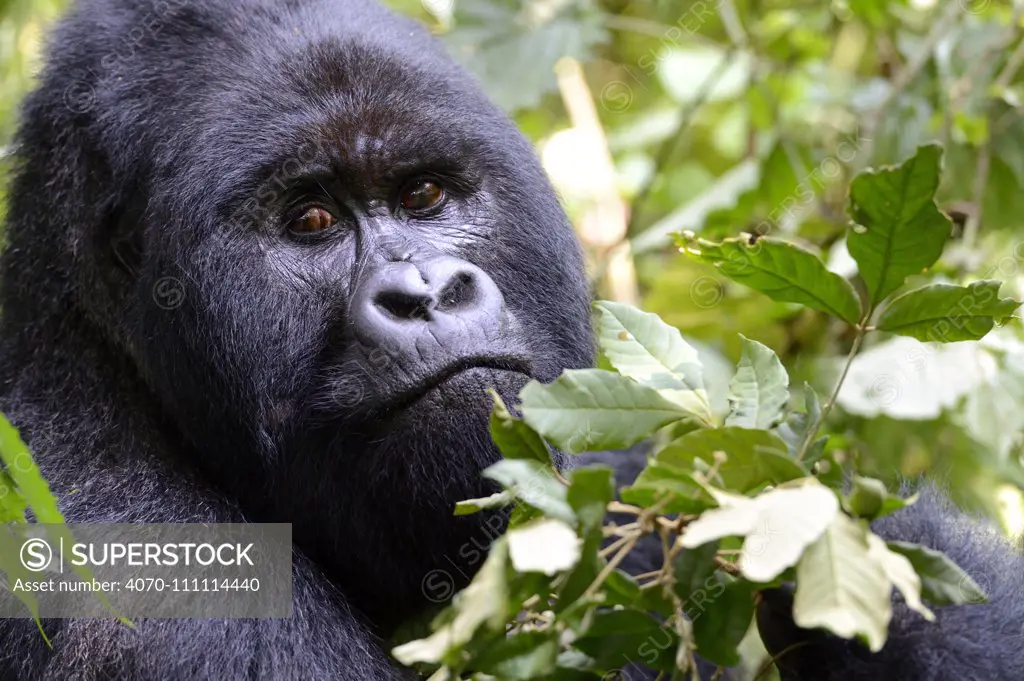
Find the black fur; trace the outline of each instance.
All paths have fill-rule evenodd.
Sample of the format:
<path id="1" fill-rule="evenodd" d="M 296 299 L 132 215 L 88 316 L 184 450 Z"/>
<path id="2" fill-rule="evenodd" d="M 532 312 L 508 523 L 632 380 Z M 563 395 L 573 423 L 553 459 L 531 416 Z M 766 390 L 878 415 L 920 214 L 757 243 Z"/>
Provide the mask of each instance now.
<path id="1" fill-rule="evenodd" d="M 30 621 L 0 620 L 0 679 L 347 679 L 361 681 L 410 678 L 389 660 L 380 639 L 439 595 L 425 578 L 442 570 L 456 588 L 468 580 L 501 523 L 492 516 L 452 518 L 453 502 L 487 492 L 478 473 L 498 456 L 487 436 L 487 385 L 511 398 L 529 374 L 542 380 L 592 362 L 586 282 L 573 233 L 529 146 L 422 28 L 387 13 L 368 0 L 82 0 L 52 36 L 40 87 L 26 102 L 18 138 L 0 282 L 0 407 L 23 432 L 72 522 L 181 522 L 286 521 L 295 527 L 295 615 L 289 620 L 146 620 L 133 631 L 109 620 L 45 621 L 50 651 Z M 402 371 L 425 359 L 357 343 L 347 305 L 381 252 L 407 246 L 462 259 L 489 275 L 505 299 L 502 338 L 528 356 L 518 372 L 473 368 L 417 398 L 412 406 L 392 402 Z M 845 648 L 829 678 L 1008 679 L 1022 667 L 1020 559 L 982 532 L 968 532 L 945 507 L 925 505 L 891 520 L 886 532 L 939 546 L 983 578 L 996 604 L 944 611 L 939 625 L 927 625 L 900 611 L 888 650 L 873 658 Z M 328 239 L 296 241 L 283 229 L 293 195 L 311 184 L 336 197 L 342 227 Z M 442 213 L 420 221 L 398 216 L 391 199 L 404 178 L 426 171 L 449 180 L 453 200 Z M 825 678 L 825 669 L 802 672 L 802 679 Z"/>
<path id="2" fill-rule="evenodd" d="M 479 471 L 498 457 L 488 435 L 489 385 L 511 399 L 528 378 L 518 373 L 473 368 L 428 393 L 406 410 L 386 402 L 409 357 L 359 346 L 352 337 L 347 302 L 385 238 L 470 262 L 488 273 L 503 294 L 509 320 L 502 333 L 527 350 L 531 375 L 544 380 L 592 363 L 587 284 L 574 234 L 527 141 L 423 29 L 364 0 L 280 1 L 267 0 L 82 0 L 54 33 L 40 87 L 25 103 L 7 221 L 0 319 L 0 407 L 24 433 L 71 522 L 147 522 L 280 521 L 293 523 L 295 543 L 295 617 L 286 621 L 143 621 L 136 631 L 99 621 L 47 621 L 53 652 L 48 652 L 30 622 L 0 622 L 0 679 L 405 679 L 389 661 L 377 638 L 443 593 L 424 593 L 424 578 L 443 569 L 458 587 L 468 580 L 494 532 L 493 518 L 452 518 L 454 501 L 488 493 Z M 316 183 L 336 195 L 343 228 L 328 239 L 297 241 L 283 232 L 283 214 L 308 166 L 320 167 Z M 425 171 L 449 179 L 451 199 L 444 213 L 422 220 L 399 218 L 389 204 L 405 177 Z"/>

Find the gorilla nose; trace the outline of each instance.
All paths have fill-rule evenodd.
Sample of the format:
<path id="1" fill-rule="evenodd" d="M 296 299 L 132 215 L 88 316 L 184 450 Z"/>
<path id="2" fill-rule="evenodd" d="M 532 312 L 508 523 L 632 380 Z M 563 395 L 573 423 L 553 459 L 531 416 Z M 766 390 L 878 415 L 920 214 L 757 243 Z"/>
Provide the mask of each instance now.
<path id="1" fill-rule="evenodd" d="M 388 262 L 375 271 L 357 294 L 353 309 L 356 334 L 373 343 L 415 337 L 428 330 L 438 343 L 456 351 L 468 341 L 497 340 L 505 314 L 503 297 L 492 279 L 481 269 L 465 261 L 451 257 L 442 257 L 423 262 Z"/>

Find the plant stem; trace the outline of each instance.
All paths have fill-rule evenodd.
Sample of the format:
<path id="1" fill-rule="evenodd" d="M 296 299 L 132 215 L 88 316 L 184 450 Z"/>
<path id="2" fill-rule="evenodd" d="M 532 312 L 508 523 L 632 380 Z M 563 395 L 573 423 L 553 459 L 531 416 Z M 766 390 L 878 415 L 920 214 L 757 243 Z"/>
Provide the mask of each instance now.
<path id="1" fill-rule="evenodd" d="M 889 90 L 871 114 L 866 118 L 861 136 L 864 140 L 864 146 L 853 171 L 860 171 L 871 162 L 879 130 L 884 118 L 890 107 L 896 103 L 905 90 L 911 86 L 933 57 L 935 48 L 959 23 L 965 13 L 962 7 L 956 2 L 950 2 L 933 25 L 913 59 L 893 78 Z"/>
<path id="2" fill-rule="evenodd" d="M 642 514 L 643 509 L 637 506 L 627 504 L 617 501 L 610 501 L 607 507 L 608 512 L 620 513 L 638 516 Z"/>
<path id="3" fill-rule="evenodd" d="M 642 536 L 642 532 L 637 532 L 636 534 L 628 538 L 625 544 L 608 563 L 586 590 L 581 598 L 583 600 L 593 597 L 602 584 L 634 547 Z"/>
<path id="4" fill-rule="evenodd" d="M 962 239 L 964 248 L 971 249 L 975 246 L 982 219 L 984 198 L 990 171 L 993 141 L 993 137 L 996 133 L 996 122 L 990 110 L 989 118 L 991 122 L 988 138 L 979 149 L 972 191 L 972 200 L 973 210 L 969 213 Z M 1024 41 L 1020 41 L 1017 46 L 996 78 L 994 84 L 997 91 L 1005 90 L 1010 84 L 1024 62 Z M 1004 45 L 1009 46 L 1017 34 L 1020 15 L 1023 10 L 1018 9 L 1014 14 L 1014 21 L 1009 30 Z"/>
<path id="5" fill-rule="evenodd" d="M 713 71 L 709 73 L 698 87 L 693 99 L 685 105 L 675 128 L 657 151 L 652 172 L 640 188 L 633 199 L 631 213 L 627 226 L 627 235 L 633 234 L 637 223 L 643 212 L 658 179 L 664 175 L 664 171 L 678 146 L 679 142 L 720 81 L 722 76 L 732 65 L 738 53 L 735 47 L 729 47 Z"/>
<path id="6" fill-rule="evenodd" d="M 619 538 L 599 551 L 599 555 L 603 557 L 616 552 L 623 546 L 634 540 L 637 535 L 641 534 L 638 529 L 632 532 Z"/>
<path id="7" fill-rule="evenodd" d="M 848 374 L 854 359 L 861 347 L 867 332 L 866 320 L 870 317 L 870 312 L 865 318 L 865 322 L 857 326 L 857 333 L 847 357 L 842 371 L 830 397 L 823 406 L 821 412 L 815 422 L 809 426 L 796 456 L 797 462 L 802 461 L 810 445 L 813 441 L 821 427 L 826 421 L 837 400 L 839 392 Z"/>

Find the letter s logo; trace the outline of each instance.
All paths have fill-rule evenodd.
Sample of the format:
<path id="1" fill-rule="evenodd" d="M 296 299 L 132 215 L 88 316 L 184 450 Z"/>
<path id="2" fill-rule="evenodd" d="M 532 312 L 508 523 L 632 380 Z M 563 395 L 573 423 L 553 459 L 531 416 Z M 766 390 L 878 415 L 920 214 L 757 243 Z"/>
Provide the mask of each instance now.
<path id="1" fill-rule="evenodd" d="M 44 539 L 34 538 L 26 541 L 23 545 L 20 552 L 20 559 L 23 566 L 28 570 L 35 572 L 40 572 L 46 569 L 52 561 L 52 550 L 49 545 Z"/>

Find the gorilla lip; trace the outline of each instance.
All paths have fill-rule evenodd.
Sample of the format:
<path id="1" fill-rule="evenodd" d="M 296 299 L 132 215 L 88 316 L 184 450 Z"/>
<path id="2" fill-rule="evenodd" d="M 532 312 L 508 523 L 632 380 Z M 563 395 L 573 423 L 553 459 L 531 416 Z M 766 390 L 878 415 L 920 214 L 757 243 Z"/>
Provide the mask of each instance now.
<path id="1" fill-rule="evenodd" d="M 523 357 L 510 356 L 471 356 L 458 359 L 446 365 L 440 370 L 428 376 L 399 393 L 388 406 L 389 409 L 396 409 L 410 405 L 453 378 L 472 369 L 487 369 L 520 374 L 532 380 L 533 370 L 531 361 Z"/>

